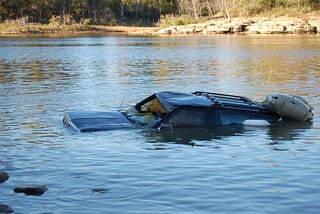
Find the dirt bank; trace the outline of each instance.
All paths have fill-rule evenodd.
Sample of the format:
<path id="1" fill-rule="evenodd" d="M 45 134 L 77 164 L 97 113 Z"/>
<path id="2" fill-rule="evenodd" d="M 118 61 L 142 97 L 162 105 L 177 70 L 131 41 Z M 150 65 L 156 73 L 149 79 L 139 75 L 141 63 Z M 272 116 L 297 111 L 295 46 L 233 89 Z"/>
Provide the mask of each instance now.
<path id="1" fill-rule="evenodd" d="M 70 34 L 93 33 L 106 33 L 129 34 L 137 34 L 141 35 L 152 34 L 160 30 L 160 28 L 156 27 L 145 27 L 123 26 L 113 26 L 91 25 L 75 24 L 71 25 L 55 24 L 45 24 L 33 23 L 21 24 L 15 22 L 11 23 L 6 23 L 0 24 L 0 35 L 18 35 L 41 34 Z"/>

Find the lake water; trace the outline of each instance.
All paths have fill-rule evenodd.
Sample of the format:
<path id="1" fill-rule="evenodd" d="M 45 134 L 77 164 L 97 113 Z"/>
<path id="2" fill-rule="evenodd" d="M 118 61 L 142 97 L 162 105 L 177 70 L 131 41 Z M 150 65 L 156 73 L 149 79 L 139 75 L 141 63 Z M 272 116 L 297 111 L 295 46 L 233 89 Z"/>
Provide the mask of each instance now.
<path id="1" fill-rule="evenodd" d="M 132 37 L 111 35 L 105 36 L 0 38 L 0 169 L 9 173 L 11 179 L 0 185 L 0 204 L 10 205 L 17 213 L 232 213 L 319 213 L 320 207 L 320 91 L 320 36 L 314 35 L 230 35 L 162 37 Z M 274 92 L 303 95 L 314 108 L 315 117 L 312 124 L 296 123 L 264 128 L 251 127 L 204 129 L 182 129 L 163 131 L 140 129 L 85 133 L 78 133 L 63 126 L 62 118 L 65 111 L 88 110 L 115 111 L 126 108 L 153 93 L 164 90 L 190 92 L 199 90 L 240 95 L 262 101 L 266 94 Z M 47 185 L 49 190 L 43 196 L 28 196 L 12 192 L 15 186 Z"/>

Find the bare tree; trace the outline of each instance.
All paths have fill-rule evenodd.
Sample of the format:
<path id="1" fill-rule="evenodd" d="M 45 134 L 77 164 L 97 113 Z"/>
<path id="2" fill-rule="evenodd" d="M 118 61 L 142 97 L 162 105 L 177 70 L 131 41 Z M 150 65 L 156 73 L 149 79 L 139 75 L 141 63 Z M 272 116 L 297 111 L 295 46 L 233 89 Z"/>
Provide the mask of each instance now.
<path id="1" fill-rule="evenodd" d="M 193 13 L 195 20 L 199 20 L 198 9 L 198 1 L 200 0 L 191 0 L 193 11 Z"/>
<path id="2" fill-rule="evenodd" d="M 213 14 L 212 5 L 210 1 L 211 0 L 206 0 L 205 4 L 206 2 L 206 9 L 207 7 L 209 17 L 212 17 L 214 13 Z"/>
<path id="3" fill-rule="evenodd" d="M 137 0 L 135 11 L 135 19 L 139 18 L 138 17 L 138 16 L 140 9 L 140 0 Z"/>
<path id="4" fill-rule="evenodd" d="M 227 19 L 228 17 L 228 22 L 231 22 L 231 18 L 228 7 L 229 3 L 229 0 L 221 0 L 223 1 L 224 9 L 226 13 Z"/>

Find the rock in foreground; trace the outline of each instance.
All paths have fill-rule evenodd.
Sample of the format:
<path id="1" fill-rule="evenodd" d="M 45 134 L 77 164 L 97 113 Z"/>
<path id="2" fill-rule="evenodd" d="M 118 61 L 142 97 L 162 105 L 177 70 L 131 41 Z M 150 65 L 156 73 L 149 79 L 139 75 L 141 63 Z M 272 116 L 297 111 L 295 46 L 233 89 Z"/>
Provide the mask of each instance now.
<path id="1" fill-rule="evenodd" d="M 0 171 L 0 183 L 2 183 L 9 179 L 9 175 L 4 171 Z"/>
<path id="2" fill-rule="evenodd" d="M 45 193 L 48 189 L 47 186 L 43 185 L 41 186 L 36 186 L 22 187 L 18 187 L 14 188 L 14 192 L 19 193 L 23 193 L 27 195 L 41 195 Z"/>
<path id="3" fill-rule="evenodd" d="M 13 209 L 10 207 L 6 205 L 2 204 L 0 204 L 0 213 L 13 213 Z"/>

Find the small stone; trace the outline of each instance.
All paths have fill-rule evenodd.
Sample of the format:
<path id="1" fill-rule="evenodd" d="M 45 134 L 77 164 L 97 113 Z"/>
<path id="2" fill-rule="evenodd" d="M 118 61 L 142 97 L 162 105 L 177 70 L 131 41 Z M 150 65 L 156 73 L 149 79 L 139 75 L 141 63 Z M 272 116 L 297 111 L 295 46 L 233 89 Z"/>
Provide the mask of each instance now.
<path id="1" fill-rule="evenodd" d="M 4 171 L 0 171 L 0 183 L 2 183 L 9 179 L 9 175 Z"/>
<path id="2" fill-rule="evenodd" d="M 6 205 L 2 204 L 0 204 L 0 213 L 13 213 L 13 209 L 10 207 Z"/>
<path id="3" fill-rule="evenodd" d="M 23 187 L 18 187 L 14 188 L 14 192 L 19 193 L 23 193 L 27 195 L 41 195 L 45 193 L 48 189 L 47 186 L 43 185 L 39 186 L 35 186 Z"/>
<path id="4" fill-rule="evenodd" d="M 93 188 L 92 191 L 93 193 L 97 193 L 104 194 L 110 191 L 108 190 L 110 189 L 102 188 Z"/>

